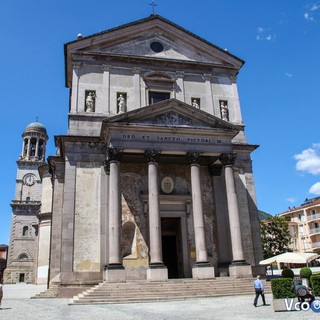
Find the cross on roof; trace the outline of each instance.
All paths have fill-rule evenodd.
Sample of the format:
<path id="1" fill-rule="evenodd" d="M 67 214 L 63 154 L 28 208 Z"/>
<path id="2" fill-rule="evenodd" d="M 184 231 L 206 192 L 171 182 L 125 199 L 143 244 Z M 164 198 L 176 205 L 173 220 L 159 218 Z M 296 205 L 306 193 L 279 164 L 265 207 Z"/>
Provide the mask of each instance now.
<path id="1" fill-rule="evenodd" d="M 155 13 L 155 6 L 157 6 L 157 5 L 153 0 L 152 3 L 148 4 L 152 6 L 152 9 L 154 15 Z"/>

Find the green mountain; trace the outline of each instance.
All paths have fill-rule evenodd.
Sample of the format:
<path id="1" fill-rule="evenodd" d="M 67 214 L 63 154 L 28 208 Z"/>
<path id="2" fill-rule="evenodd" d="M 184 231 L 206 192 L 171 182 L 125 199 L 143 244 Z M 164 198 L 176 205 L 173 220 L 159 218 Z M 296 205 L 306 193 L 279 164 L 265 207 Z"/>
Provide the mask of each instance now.
<path id="1" fill-rule="evenodd" d="M 267 220 L 272 217 L 272 215 L 260 210 L 258 210 L 259 218 L 260 221 L 265 220 Z"/>

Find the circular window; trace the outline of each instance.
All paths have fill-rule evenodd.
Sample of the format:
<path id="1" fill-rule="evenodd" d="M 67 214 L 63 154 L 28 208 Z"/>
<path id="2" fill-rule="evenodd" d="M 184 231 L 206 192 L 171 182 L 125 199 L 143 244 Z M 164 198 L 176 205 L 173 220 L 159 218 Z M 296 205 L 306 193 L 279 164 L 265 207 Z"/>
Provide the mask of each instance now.
<path id="1" fill-rule="evenodd" d="M 159 42 L 152 42 L 150 46 L 153 51 L 159 53 L 157 52 L 162 52 L 164 50 L 163 45 Z"/>

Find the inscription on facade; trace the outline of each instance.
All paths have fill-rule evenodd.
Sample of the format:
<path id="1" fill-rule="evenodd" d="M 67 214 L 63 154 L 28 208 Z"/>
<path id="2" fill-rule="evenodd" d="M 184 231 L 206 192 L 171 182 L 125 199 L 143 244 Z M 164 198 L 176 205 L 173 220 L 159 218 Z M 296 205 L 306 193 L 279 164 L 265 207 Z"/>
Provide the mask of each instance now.
<path id="1" fill-rule="evenodd" d="M 154 135 L 148 135 L 128 134 L 124 134 L 121 136 L 121 140 L 142 141 L 147 141 L 145 140 L 152 142 L 156 141 L 171 142 L 194 143 L 209 144 L 221 144 L 223 140 L 219 139 L 214 139 L 206 137 L 192 137 L 176 136 Z"/>

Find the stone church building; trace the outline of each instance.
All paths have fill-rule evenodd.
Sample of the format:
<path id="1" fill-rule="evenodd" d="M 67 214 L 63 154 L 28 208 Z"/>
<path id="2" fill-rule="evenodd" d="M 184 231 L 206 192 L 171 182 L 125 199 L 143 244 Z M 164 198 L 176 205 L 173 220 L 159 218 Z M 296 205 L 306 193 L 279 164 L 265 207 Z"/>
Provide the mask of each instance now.
<path id="1" fill-rule="evenodd" d="M 260 231 L 250 153 L 258 147 L 246 141 L 236 81 L 244 61 L 224 50 L 158 15 L 154 14 L 146 18 L 86 37 L 79 35 L 77 40 L 65 44 L 65 82 L 70 91 L 67 134 L 54 136 L 57 154 L 48 157 L 48 163 L 40 166 L 42 189 L 41 207 L 37 204 L 38 213 L 36 263 L 33 280 L 38 283 L 48 282 L 50 286 L 71 286 L 92 285 L 103 281 L 118 282 L 135 279 L 147 279 L 151 281 L 165 281 L 172 278 L 210 279 L 219 276 L 241 277 L 252 274 L 253 267 L 262 259 Z"/>

